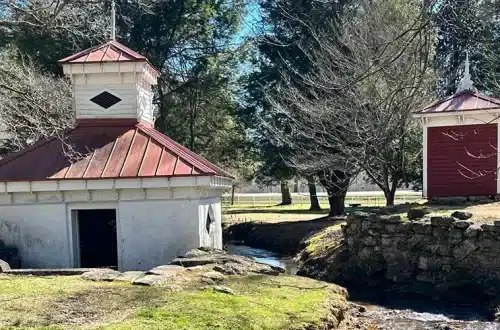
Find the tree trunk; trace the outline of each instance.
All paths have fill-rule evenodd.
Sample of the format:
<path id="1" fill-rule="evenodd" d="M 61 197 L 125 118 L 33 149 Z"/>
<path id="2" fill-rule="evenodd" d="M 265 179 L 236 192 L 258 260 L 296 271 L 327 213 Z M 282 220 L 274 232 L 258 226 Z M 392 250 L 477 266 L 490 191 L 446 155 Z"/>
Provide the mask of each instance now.
<path id="1" fill-rule="evenodd" d="M 313 178 L 308 176 L 307 178 L 306 178 L 308 182 L 308 186 L 310 197 L 310 210 L 321 210 L 317 194 L 316 185 Z"/>
<path id="2" fill-rule="evenodd" d="M 294 182 L 294 193 L 298 193 L 299 191 L 298 192 L 299 188 L 299 181 L 297 177 Z"/>
<path id="3" fill-rule="evenodd" d="M 234 205 L 235 189 L 235 185 L 232 185 L 231 200 L 231 205 Z"/>
<path id="4" fill-rule="evenodd" d="M 292 197 L 290 191 L 289 186 L 287 181 L 282 181 L 280 185 L 281 192 L 282 198 L 282 203 L 279 205 L 291 205 L 292 203 Z"/>
<path id="5" fill-rule="evenodd" d="M 391 186 L 390 184 L 390 189 L 387 190 L 387 193 L 385 190 L 384 193 L 386 200 L 386 206 L 393 206 L 395 201 L 395 196 L 398 186 L 398 181 L 394 179 L 395 175 L 393 175 L 393 180 Z"/>
<path id="6" fill-rule="evenodd" d="M 335 216 L 344 215 L 345 213 L 345 197 L 346 193 L 342 193 L 338 195 L 330 195 L 330 192 L 328 197 L 330 209 L 329 216 Z"/>
<path id="7" fill-rule="evenodd" d="M 392 206 L 394 205 L 395 195 L 395 191 L 391 191 L 393 190 L 389 191 L 384 191 L 384 195 L 386 199 L 386 206 Z"/>
<path id="8" fill-rule="evenodd" d="M 347 173 L 337 170 L 333 170 L 335 171 L 323 172 L 319 174 L 321 184 L 324 186 L 327 191 L 330 208 L 329 216 L 337 216 L 345 214 L 345 198 L 349 184 L 351 176 Z"/>

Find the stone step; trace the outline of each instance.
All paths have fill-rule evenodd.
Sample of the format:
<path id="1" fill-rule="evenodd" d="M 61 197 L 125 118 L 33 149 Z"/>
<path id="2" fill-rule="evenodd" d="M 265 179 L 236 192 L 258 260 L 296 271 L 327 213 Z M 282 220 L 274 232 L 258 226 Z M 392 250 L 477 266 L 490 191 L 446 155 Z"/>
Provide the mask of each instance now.
<path id="1" fill-rule="evenodd" d="M 66 276 L 81 275 L 86 272 L 100 270 L 97 268 L 62 268 L 58 269 L 15 269 L 4 271 L 3 274 L 14 275 L 23 275 L 44 276 Z"/>

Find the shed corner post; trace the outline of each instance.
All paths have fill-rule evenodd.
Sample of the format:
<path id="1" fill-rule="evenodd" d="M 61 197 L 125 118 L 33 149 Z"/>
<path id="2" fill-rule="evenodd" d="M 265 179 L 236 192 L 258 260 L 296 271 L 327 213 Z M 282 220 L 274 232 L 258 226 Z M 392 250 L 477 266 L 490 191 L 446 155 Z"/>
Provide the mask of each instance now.
<path id="1" fill-rule="evenodd" d="M 428 170 L 427 166 L 428 142 L 428 129 L 427 122 L 426 118 L 424 118 L 422 127 L 423 129 L 423 158 L 422 156 L 423 162 L 423 197 L 428 197 Z"/>
<path id="2" fill-rule="evenodd" d="M 500 121 L 498 117 L 497 119 L 497 140 L 496 147 L 497 161 L 497 165 L 495 170 L 496 172 L 496 179 L 497 187 L 496 191 L 497 195 L 500 195 L 500 180 L 499 176 L 500 166 L 500 153 L 499 149 L 500 145 Z"/>

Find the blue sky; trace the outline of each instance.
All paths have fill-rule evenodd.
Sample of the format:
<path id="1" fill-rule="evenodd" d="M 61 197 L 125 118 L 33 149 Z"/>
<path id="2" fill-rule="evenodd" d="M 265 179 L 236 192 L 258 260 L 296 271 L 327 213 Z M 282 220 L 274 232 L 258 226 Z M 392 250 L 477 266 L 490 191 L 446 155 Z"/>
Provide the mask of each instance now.
<path id="1" fill-rule="evenodd" d="M 239 43 L 243 41 L 247 37 L 253 36 L 257 33 L 256 28 L 259 24 L 262 18 L 259 5 L 254 1 L 250 1 L 246 3 L 247 13 L 242 24 L 241 28 L 239 32 L 235 37 L 235 41 Z"/>

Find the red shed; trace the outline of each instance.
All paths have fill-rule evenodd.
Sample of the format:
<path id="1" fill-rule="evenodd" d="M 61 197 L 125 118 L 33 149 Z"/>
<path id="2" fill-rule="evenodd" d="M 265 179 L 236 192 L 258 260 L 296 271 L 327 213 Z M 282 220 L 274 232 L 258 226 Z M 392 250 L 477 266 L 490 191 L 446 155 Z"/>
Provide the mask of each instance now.
<path id="1" fill-rule="evenodd" d="M 488 196 L 500 194 L 500 187 L 497 178 L 497 170 L 499 166 L 499 159 L 497 149 L 499 142 L 499 131 L 498 126 L 500 111 L 500 99 L 494 98 L 480 94 L 473 88 L 468 71 L 468 63 L 466 63 L 466 71 L 457 93 L 443 100 L 437 102 L 416 113 L 416 117 L 421 118 L 423 129 L 423 188 L 424 196 L 431 198 L 439 197 L 474 196 Z"/>

